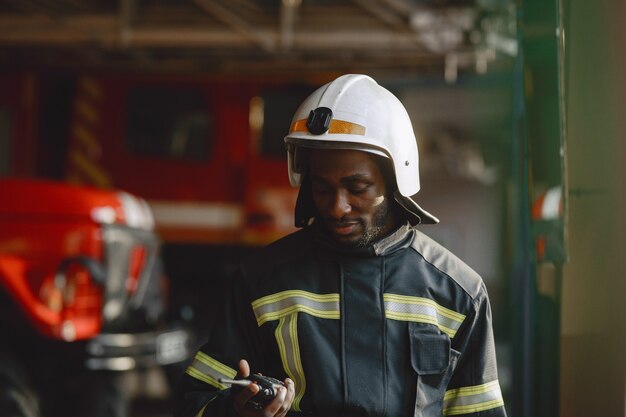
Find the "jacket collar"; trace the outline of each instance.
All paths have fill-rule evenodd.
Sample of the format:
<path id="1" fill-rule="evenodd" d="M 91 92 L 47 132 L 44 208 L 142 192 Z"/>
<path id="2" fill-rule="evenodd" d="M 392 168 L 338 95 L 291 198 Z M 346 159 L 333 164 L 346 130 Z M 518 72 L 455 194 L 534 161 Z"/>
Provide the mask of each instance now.
<path id="1" fill-rule="evenodd" d="M 375 242 L 372 246 L 375 254 L 379 256 L 387 255 L 396 251 L 410 246 L 414 238 L 415 234 L 414 230 L 408 222 L 399 227 L 393 232 Z"/>

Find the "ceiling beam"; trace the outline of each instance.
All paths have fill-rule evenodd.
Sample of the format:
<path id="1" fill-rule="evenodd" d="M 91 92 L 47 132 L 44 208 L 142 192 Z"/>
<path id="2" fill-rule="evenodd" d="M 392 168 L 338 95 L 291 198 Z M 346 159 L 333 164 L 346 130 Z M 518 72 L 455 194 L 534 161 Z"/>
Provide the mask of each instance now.
<path id="1" fill-rule="evenodd" d="M 120 25 L 118 16 L 83 15 L 56 20 L 42 17 L 30 17 L 0 14 L 0 45 L 9 46 L 48 46 L 125 48 L 132 47 L 157 48 L 234 48 L 258 51 L 256 44 L 252 44 L 237 33 L 227 28 L 208 28 L 192 27 L 134 26 L 128 33 L 127 43 L 120 42 Z M 422 51 L 413 40 L 402 34 L 382 28 L 351 28 L 328 30 L 322 29 L 302 29 L 293 32 L 293 51 L 337 51 L 348 50 L 365 51 L 369 50 L 406 51 Z M 255 29 L 256 36 L 263 39 L 271 39 L 275 32 L 270 29 Z"/>
<path id="2" fill-rule="evenodd" d="M 233 12 L 214 0 L 191 0 L 198 6 L 232 28 L 244 38 L 252 42 L 266 52 L 272 53 L 276 51 L 276 43 L 270 34 L 260 31 Z"/>
<path id="3" fill-rule="evenodd" d="M 302 0 L 281 0 L 280 25 L 280 35 L 281 49 L 284 51 L 290 50 L 293 45 L 294 35 L 294 26 Z"/>
<path id="4" fill-rule="evenodd" d="M 132 26 L 135 20 L 137 12 L 137 0 L 120 0 L 119 7 L 119 15 L 120 37 L 121 42 L 123 46 L 129 46 L 130 34 L 131 34 Z"/>
<path id="5" fill-rule="evenodd" d="M 387 25 L 397 30 L 402 29 L 405 25 L 403 20 L 397 15 L 382 5 L 379 1 L 365 0 L 352 0 L 352 2 L 356 4 Z"/>
<path id="6" fill-rule="evenodd" d="M 416 10 L 416 6 L 412 3 L 405 0 L 382 0 L 387 6 L 392 8 L 403 15 L 409 17 Z"/>
<path id="7" fill-rule="evenodd" d="M 418 35 L 408 24 L 408 20 L 390 10 L 390 7 L 386 6 L 378 0 L 352 0 L 352 2 L 356 4 L 381 21 L 395 31 L 410 40 L 417 45 L 424 47 Z"/>

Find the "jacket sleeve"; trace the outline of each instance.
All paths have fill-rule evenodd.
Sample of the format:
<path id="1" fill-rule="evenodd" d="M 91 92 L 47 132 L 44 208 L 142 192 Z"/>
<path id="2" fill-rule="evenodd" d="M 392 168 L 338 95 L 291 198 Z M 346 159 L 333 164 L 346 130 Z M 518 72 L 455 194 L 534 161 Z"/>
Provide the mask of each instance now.
<path id="1" fill-rule="evenodd" d="M 220 378 L 234 379 L 238 370 L 239 359 L 246 359 L 252 366 L 259 365 L 258 344 L 255 340 L 256 321 L 245 290 L 247 286 L 242 284 L 241 274 L 232 284 L 229 296 L 225 303 L 225 308 L 214 324 L 207 341 L 196 354 L 193 360 L 186 370 L 182 381 L 177 400 L 175 416 L 180 417 L 219 416 L 236 416 L 228 387 L 219 382 Z"/>
<path id="2" fill-rule="evenodd" d="M 444 396 L 443 415 L 455 415 L 477 417 L 506 417 L 503 399 L 498 381 L 494 338 L 493 335 L 491 310 L 484 282 L 478 294 L 473 301 L 473 314 L 468 315 L 466 326 L 454 339 L 452 347 L 461 353 L 453 375 Z"/>

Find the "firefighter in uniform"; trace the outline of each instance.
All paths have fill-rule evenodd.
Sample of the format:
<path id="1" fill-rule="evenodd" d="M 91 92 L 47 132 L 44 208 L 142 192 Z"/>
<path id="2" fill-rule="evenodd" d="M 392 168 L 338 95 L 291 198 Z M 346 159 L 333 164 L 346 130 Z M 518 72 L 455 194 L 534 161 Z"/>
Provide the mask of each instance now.
<path id="1" fill-rule="evenodd" d="M 479 275 L 444 248 L 423 234 L 414 225 L 438 223 L 438 219 L 420 207 L 413 198 L 420 188 L 417 144 L 408 114 L 399 99 L 365 75 L 344 75 L 316 90 L 298 108 L 285 141 L 288 153 L 288 173 L 291 184 L 300 187 L 295 213 L 296 225 L 302 228 L 241 263 L 240 275 L 233 284 L 228 306 L 186 372 L 177 416 L 282 416 L 287 415 L 334 416 L 506 416 L 498 382 L 490 306 L 485 286 Z M 251 371 L 285 381 L 271 401 L 261 409 L 250 407 L 260 387 L 255 384 L 236 389 L 223 380 L 248 377 Z"/>

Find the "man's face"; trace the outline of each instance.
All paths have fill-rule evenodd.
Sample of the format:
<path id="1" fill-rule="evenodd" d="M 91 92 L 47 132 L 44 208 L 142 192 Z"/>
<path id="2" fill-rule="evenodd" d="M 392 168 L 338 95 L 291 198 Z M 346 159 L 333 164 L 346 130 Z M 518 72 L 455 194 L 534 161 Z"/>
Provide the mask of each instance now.
<path id="1" fill-rule="evenodd" d="M 396 223 L 391 213 L 385 179 L 379 167 L 369 153 L 353 150 L 313 150 L 310 152 L 309 167 L 313 200 L 323 226 L 338 243 L 352 247 L 363 247 L 390 232 Z"/>

